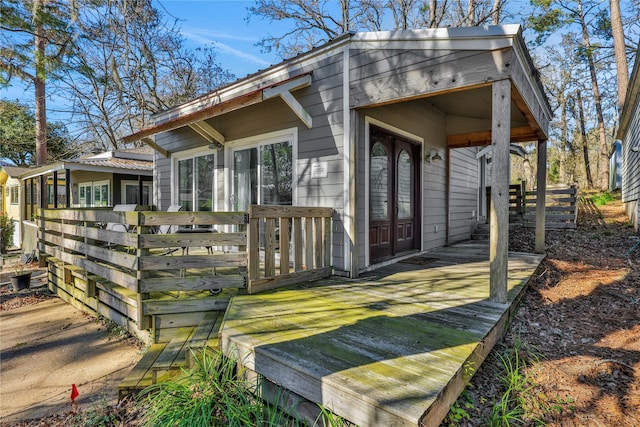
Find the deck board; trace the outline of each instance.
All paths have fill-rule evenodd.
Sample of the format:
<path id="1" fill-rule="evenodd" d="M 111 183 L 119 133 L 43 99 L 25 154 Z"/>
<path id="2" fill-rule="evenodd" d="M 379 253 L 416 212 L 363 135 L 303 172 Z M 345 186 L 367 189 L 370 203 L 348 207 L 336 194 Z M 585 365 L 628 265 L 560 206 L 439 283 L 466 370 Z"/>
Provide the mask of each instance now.
<path id="1" fill-rule="evenodd" d="M 442 259 L 423 265 L 400 263 L 375 270 L 356 280 L 334 277 L 311 284 L 292 286 L 267 293 L 232 297 L 221 331 L 222 350 L 250 369 L 300 396 L 323 405 L 348 420 L 360 425 L 438 425 L 443 413 L 462 390 L 464 366 L 466 362 L 480 363 L 493 346 L 510 313 L 510 305 L 489 303 L 489 266 L 487 245 L 473 243 L 450 247 L 423 255 Z M 543 256 L 510 252 L 509 261 L 508 294 L 510 303 L 517 300 Z"/>

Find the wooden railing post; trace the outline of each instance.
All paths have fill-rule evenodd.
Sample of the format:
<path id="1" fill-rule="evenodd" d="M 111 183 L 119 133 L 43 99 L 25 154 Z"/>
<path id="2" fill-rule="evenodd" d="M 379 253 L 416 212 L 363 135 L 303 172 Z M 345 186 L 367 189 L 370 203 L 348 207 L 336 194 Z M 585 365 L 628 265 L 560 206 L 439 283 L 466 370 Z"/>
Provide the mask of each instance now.
<path id="1" fill-rule="evenodd" d="M 151 297 L 149 293 L 141 292 L 141 285 L 143 280 L 148 277 L 149 272 L 141 269 L 140 267 L 141 263 L 140 261 L 141 257 L 148 256 L 150 252 L 149 249 L 143 248 L 141 246 L 141 235 L 150 233 L 151 229 L 149 226 L 141 225 L 142 221 L 141 220 L 142 212 L 136 212 L 137 216 L 136 227 L 136 233 L 137 239 L 135 244 L 136 256 L 136 264 L 135 266 L 137 274 L 137 310 L 138 328 L 141 330 L 146 330 L 152 327 L 152 317 L 144 314 L 144 308 L 145 300 L 147 300 Z"/>
<path id="2" fill-rule="evenodd" d="M 279 220 L 280 237 L 279 241 L 280 261 L 280 274 L 289 274 L 289 259 L 290 237 L 289 228 L 290 222 L 289 218 L 281 217 Z"/>
<path id="3" fill-rule="evenodd" d="M 259 219 L 251 216 L 251 206 L 250 208 L 250 215 L 248 231 L 248 262 L 249 266 L 248 271 L 249 280 L 257 279 L 259 275 Z"/>

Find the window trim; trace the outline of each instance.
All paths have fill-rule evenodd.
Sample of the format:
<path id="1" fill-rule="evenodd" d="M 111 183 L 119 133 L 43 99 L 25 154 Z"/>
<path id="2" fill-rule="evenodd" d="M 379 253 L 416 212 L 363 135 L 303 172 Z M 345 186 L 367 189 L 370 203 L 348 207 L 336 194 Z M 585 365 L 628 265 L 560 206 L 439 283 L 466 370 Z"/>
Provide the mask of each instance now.
<path id="1" fill-rule="evenodd" d="M 233 183 L 233 155 L 235 151 L 253 148 L 257 148 L 276 143 L 289 142 L 292 147 L 292 206 L 298 206 L 298 128 L 294 127 L 277 131 L 265 133 L 245 138 L 229 141 L 225 145 L 224 169 L 225 183 L 224 193 L 225 197 L 225 208 L 230 211 L 234 208 L 231 200 L 231 196 L 234 192 Z M 259 179 L 261 179 L 261 173 L 259 173 Z"/>
<path id="2" fill-rule="evenodd" d="M 78 183 L 78 201 L 77 205 L 81 207 L 109 207 L 112 206 L 112 193 L 111 195 L 112 188 L 111 181 L 107 179 L 108 180 L 92 181 L 87 181 Z M 96 206 L 95 201 L 95 187 L 107 184 L 107 196 L 108 200 L 106 205 Z M 80 190 L 81 187 L 91 187 L 91 191 L 92 191 L 90 203 L 86 204 L 86 193 L 85 196 L 85 206 L 81 205 Z"/>
<path id="3" fill-rule="evenodd" d="M 19 205 L 20 201 L 20 185 L 13 185 L 9 187 L 9 193 L 10 205 Z"/>

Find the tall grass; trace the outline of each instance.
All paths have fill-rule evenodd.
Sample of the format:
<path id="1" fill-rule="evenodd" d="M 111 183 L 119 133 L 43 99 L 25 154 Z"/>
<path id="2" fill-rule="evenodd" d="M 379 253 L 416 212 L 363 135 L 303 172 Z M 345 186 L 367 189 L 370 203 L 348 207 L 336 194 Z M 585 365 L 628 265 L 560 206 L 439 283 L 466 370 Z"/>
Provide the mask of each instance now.
<path id="1" fill-rule="evenodd" d="M 142 391 L 139 403 L 144 414 L 141 422 L 142 426 L 157 427 L 174 427 L 179 426 L 200 427 L 223 426 L 237 427 L 244 426 L 271 427 L 280 426 L 291 427 L 306 426 L 307 424 L 290 416 L 276 404 L 272 404 L 263 399 L 261 395 L 260 379 L 254 383 L 244 379 L 244 372 L 237 370 L 236 361 L 225 357 L 220 351 L 214 353 L 203 351 L 193 356 L 197 364 L 192 368 L 183 370 L 181 374 L 170 380 L 153 385 Z M 347 423 L 321 406 L 321 413 L 314 425 L 338 427 Z M 279 401 L 281 396 L 276 396 L 275 401 Z"/>

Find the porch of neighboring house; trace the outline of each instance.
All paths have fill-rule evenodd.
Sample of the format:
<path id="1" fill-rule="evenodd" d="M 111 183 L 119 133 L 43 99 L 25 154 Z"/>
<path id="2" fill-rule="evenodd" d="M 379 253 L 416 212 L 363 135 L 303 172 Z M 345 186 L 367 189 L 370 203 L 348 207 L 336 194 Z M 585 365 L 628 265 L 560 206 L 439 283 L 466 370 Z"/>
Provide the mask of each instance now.
<path id="1" fill-rule="evenodd" d="M 353 279 L 335 277 L 265 293 L 232 297 L 220 333 L 223 352 L 245 366 L 251 374 L 258 373 L 268 380 L 263 382 L 265 394 L 280 397 L 298 416 L 315 419 L 320 404 L 353 423 L 360 425 L 387 425 L 438 426 L 474 371 L 478 368 L 505 330 L 530 279 L 545 256 L 521 253 L 509 253 L 507 305 L 489 302 L 489 252 L 487 243 L 471 241 L 420 254 Z"/>

